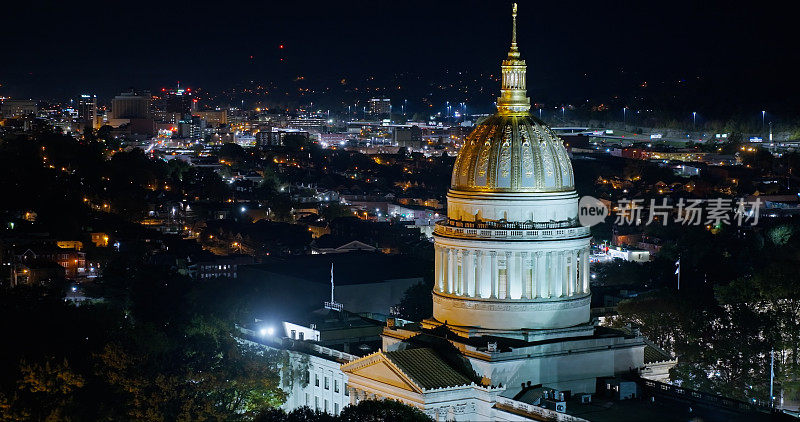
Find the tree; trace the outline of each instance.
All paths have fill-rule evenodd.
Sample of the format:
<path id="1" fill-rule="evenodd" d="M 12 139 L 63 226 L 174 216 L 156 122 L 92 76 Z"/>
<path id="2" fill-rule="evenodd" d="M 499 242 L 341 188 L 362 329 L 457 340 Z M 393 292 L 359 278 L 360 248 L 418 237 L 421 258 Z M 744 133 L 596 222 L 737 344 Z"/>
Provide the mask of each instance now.
<path id="1" fill-rule="evenodd" d="M 353 213 L 349 207 L 340 203 L 336 202 L 332 202 L 325 206 L 320 207 L 320 215 L 325 221 L 330 222 L 336 218 L 343 217 L 349 217 L 353 216 Z"/>
<path id="2" fill-rule="evenodd" d="M 220 158 L 237 163 L 239 163 L 245 158 L 246 154 L 245 150 L 240 145 L 233 143 L 224 143 L 220 148 L 218 154 Z"/>
<path id="3" fill-rule="evenodd" d="M 85 378 L 73 370 L 66 359 L 60 362 L 48 360 L 43 363 L 22 361 L 19 367 L 20 375 L 17 392 L 7 404 L 5 410 L 0 404 L 0 419 L 4 420 L 8 415 L 13 420 L 62 420 L 76 404 L 75 395 L 85 384 Z M 2 402 L 3 393 L 0 393 L 0 402 Z"/>
<path id="4" fill-rule="evenodd" d="M 278 409 L 271 409 L 263 412 L 255 418 L 253 422 L 387 422 L 425 422 L 433 420 L 417 408 L 392 400 L 362 400 L 356 405 L 347 405 L 337 417 L 308 407 L 298 408 L 288 413 Z"/>
<path id="5" fill-rule="evenodd" d="M 402 318 L 414 321 L 420 321 L 432 315 L 433 307 L 431 297 L 431 286 L 424 283 L 419 283 L 408 288 L 405 292 L 400 302 L 397 306 L 399 314 Z"/>
<path id="6" fill-rule="evenodd" d="M 312 141 L 305 135 L 299 134 L 288 134 L 284 136 L 282 141 L 284 146 L 292 152 L 307 151 L 311 153 L 317 154 L 321 151 L 319 144 Z"/>
<path id="7" fill-rule="evenodd" d="M 351 405 L 344 408 L 337 419 L 341 422 L 397 422 L 429 421 L 433 420 L 420 410 L 414 407 L 392 400 L 362 400 L 355 406 Z"/>

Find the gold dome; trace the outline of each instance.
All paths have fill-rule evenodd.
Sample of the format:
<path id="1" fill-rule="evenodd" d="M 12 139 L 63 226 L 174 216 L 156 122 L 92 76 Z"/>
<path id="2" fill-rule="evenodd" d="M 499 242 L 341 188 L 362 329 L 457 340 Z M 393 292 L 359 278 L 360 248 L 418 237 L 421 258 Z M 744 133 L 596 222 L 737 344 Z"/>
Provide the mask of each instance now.
<path id="1" fill-rule="evenodd" d="M 486 119 L 469 135 L 456 160 L 453 171 L 451 187 L 455 190 L 464 191 L 497 192 L 557 192 L 574 190 L 574 182 L 572 165 L 561 140 L 542 122 L 526 113 L 523 115 L 498 113 Z"/>
<path id="2" fill-rule="evenodd" d="M 516 42 L 516 4 L 514 4 L 512 42 L 507 59 L 502 62 L 501 94 L 497 102 L 498 112 L 484 121 L 468 136 L 454 164 L 451 186 L 453 190 L 485 192 L 557 192 L 574 190 L 573 169 L 562 140 L 543 122 L 529 114 L 530 101 L 526 94 L 526 63 L 521 59 Z"/>

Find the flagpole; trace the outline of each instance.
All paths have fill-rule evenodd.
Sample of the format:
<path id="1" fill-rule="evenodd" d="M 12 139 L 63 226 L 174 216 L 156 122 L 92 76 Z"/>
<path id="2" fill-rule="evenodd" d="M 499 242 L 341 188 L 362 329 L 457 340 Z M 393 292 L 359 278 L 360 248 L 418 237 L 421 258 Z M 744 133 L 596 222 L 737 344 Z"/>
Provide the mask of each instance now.
<path id="1" fill-rule="evenodd" d="M 770 354 L 771 359 L 770 364 L 770 397 L 769 395 L 770 403 L 770 407 L 774 407 L 774 394 L 773 390 L 774 380 L 774 349 L 771 349 Z"/>

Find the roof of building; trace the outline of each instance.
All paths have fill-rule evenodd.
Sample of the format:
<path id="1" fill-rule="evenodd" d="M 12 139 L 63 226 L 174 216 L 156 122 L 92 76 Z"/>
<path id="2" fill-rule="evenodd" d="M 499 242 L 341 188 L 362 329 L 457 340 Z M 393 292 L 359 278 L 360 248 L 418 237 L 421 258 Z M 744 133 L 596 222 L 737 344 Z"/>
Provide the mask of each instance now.
<path id="1" fill-rule="evenodd" d="M 667 352 L 657 346 L 648 339 L 644 338 L 646 345 L 644 352 L 644 363 L 647 364 L 671 361 L 675 360 L 675 358 Z"/>
<path id="2" fill-rule="evenodd" d="M 425 389 L 433 389 L 466 385 L 472 382 L 469 378 L 457 371 L 446 363 L 431 348 L 419 348 L 388 352 L 384 354 L 407 375 L 413 379 L 419 386 Z"/>
<path id="3" fill-rule="evenodd" d="M 453 341 L 478 348 L 485 348 L 488 342 L 496 343 L 498 352 L 506 352 L 519 348 L 556 343 L 568 341 L 617 337 L 631 338 L 637 336 L 628 330 L 620 329 L 602 326 L 596 326 L 592 335 L 551 338 L 552 339 L 528 341 L 521 339 L 487 335 L 468 337 L 463 337 L 452 331 L 447 325 L 441 325 L 431 329 L 423 328 L 416 328 L 412 325 L 405 325 L 404 329 L 412 331 L 419 331 L 419 333 L 403 341 L 421 348 L 429 344 L 441 345 L 443 341 Z"/>

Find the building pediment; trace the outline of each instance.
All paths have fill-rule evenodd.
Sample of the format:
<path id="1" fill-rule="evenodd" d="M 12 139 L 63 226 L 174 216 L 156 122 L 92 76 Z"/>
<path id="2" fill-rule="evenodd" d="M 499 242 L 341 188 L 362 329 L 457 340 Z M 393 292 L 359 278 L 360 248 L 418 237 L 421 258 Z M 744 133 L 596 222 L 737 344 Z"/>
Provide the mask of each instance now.
<path id="1" fill-rule="evenodd" d="M 378 352 L 373 354 L 346 364 L 342 365 L 341 370 L 350 376 L 355 376 L 360 377 L 416 393 L 422 393 L 423 389 L 408 376 L 381 352 Z"/>

